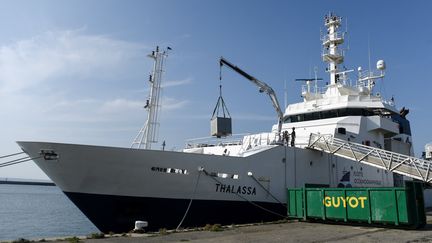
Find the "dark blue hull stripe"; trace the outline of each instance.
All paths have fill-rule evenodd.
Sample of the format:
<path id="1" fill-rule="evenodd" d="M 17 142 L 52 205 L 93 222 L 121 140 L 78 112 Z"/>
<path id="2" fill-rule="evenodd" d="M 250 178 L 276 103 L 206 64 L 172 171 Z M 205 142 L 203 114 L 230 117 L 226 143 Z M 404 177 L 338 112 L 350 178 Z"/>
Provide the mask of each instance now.
<path id="1" fill-rule="evenodd" d="M 151 231 L 156 231 L 162 228 L 171 229 L 176 228 L 183 216 L 189 203 L 190 199 L 175 199 L 121 196 L 76 193 L 64 192 L 69 198 L 92 222 L 98 229 L 105 233 L 112 232 L 119 233 L 128 232 L 134 228 L 134 224 L 136 220 L 141 220 L 148 221 L 149 225 L 147 229 Z M 182 224 L 182 228 L 191 227 L 203 226 L 207 224 L 232 224 L 249 223 L 269 221 L 280 219 L 283 217 L 268 212 L 246 201 L 194 200 L 187 216 Z M 281 215 L 286 215 L 286 207 L 278 203 L 273 203 L 253 202 L 266 209 Z"/>

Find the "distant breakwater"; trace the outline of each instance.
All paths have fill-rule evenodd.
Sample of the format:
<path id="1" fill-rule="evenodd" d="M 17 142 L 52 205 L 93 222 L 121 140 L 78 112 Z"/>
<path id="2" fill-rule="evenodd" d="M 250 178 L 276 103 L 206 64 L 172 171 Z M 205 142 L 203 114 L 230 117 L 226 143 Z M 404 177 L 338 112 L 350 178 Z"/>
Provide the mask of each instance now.
<path id="1" fill-rule="evenodd" d="M 55 186 L 55 183 L 51 182 L 42 182 L 24 181 L 18 181 L 4 180 L 0 180 L 0 184 L 4 184 L 19 185 L 30 185 L 47 186 Z"/>

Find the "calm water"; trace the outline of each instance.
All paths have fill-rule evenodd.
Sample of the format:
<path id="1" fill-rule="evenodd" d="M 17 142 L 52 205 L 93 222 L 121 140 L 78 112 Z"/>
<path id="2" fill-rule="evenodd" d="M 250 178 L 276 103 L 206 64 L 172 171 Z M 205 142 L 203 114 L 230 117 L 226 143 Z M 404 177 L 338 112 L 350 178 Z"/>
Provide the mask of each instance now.
<path id="1" fill-rule="evenodd" d="M 13 240 L 19 238 L 24 238 L 28 239 L 49 237 L 66 236 L 75 236 L 88 235 L 95 232 L 99 232 L 98 230 L 61 191 L 58 187 L 50 186 L 7 185 L 0 185 L 0 240 Z"/>

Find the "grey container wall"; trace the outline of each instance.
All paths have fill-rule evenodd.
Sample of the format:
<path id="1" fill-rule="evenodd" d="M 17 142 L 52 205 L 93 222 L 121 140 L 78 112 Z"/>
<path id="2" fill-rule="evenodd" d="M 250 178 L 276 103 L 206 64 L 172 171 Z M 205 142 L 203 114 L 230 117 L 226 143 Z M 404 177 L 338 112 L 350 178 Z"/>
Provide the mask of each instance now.
<path id="1" fill-rule="evenodd" d="M 232 123 L 231 118 L 219 117 L 215 117 L 211 119 L 211 136 L 215 136 L 219 138 L 222 137 L 228 136 L 232 134 Z"/>

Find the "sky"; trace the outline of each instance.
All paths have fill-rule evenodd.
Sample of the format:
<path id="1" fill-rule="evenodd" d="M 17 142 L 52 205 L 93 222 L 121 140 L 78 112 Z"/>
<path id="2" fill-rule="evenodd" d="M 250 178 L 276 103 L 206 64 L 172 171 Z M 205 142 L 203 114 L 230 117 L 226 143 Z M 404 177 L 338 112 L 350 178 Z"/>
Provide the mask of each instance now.
<path id="1" fill-rule="evenodd" d="M 153 148 L 160 149 L 162 141 L 166 140 L 166 149 L 173 150 L 182 149 L 186 139 L 210 136 L 210 119 L 219 94 L 219 57 L 223 56 L 252 75 L 272 86 L 278 96 L 280 103 L 284 105 L 284 86 L 287 85 L 288 103 L 300 102 L 301 83 L 294 82 L 295 78 L 312 78 L 314 66 L 318 68 L 318 74 L 326 83 L 329 77 L 321 60 L 320 31 L 324 31 L 323 18 L 326 13 L 333 12 L 344 18 L 344 25 L 341 30 L 349 31 L 344 46 L 347 50 L 344 65 L 348 68 L 369 67 L 368 49 L 373 68 L 378 59 L 386 60 L 386 77 L 377 83 L 375 90 L 388 99 L 394 96 L 397 107 L 408 107 L 415 152 L 420 156 L 425 144 L 432 141 L 431 116 L 430 109 L 432 84 L 432 20 L 429 16 L 432 5 L 432 1 L 334 1 L 326 0 L 278 1 L 186 0 L 182 1 L 166 0 L 125 1 L 115 0 L 67 0 L 9 1 L 1 0 L 0 22 L 0 156 L 21 151 L 14 141 L 47 141 L 112 146 L 129 147 L 145 121 L 147 113 L 143 108 L 149 92 L 148 79 L 153 63 L 147 56 L 156 46 L 172 48 L 167 59 L 163 76 L 162 107 L 158 143 Z M 269 131 L 276 120 L 276 114 L 267 96 L 258 93 L 256 88 L 242 77 L 228 69 L 222 69 L 223 96 L 233 119 L 233 132 L 237 134 Z M 0 177 L 46 179 L 46 175 L 32 162 L 0 168 Z"/>

